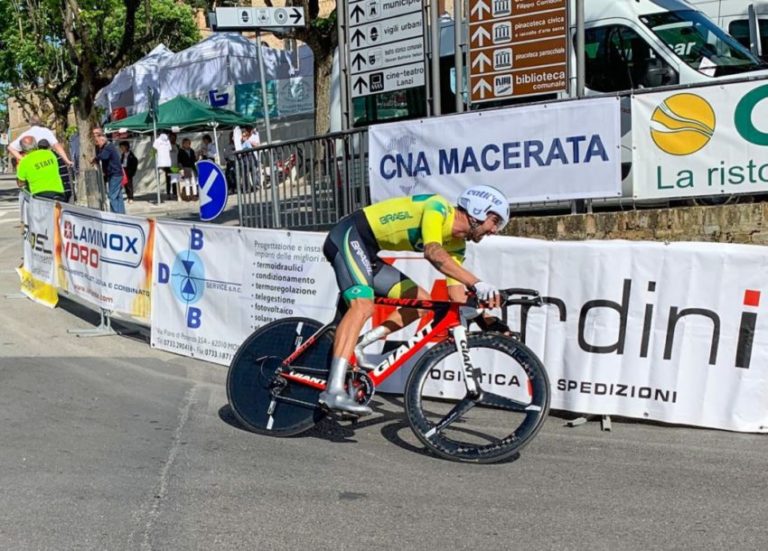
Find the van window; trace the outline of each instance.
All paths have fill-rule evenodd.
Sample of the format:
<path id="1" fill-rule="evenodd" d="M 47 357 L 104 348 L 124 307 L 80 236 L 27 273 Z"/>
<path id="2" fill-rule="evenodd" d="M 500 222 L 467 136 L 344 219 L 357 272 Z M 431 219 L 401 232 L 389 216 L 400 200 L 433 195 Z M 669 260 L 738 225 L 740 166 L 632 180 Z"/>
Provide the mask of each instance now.
<path id="1" fill-rule="evenodd" d="M 762 69 L 761 62 L 733 38 L 727 34 L 701 13 L 693 10 L 680 10 L 643 16 L 639 18 L 655 34 L 679 57 L 688 65 L 703 74 L 715 77 Z"/>
<path id="2" fill-rule="evenodd" d="M 729 34 L 735 38 L 739 43 L 747 49 L 750 49 L 750 41 L 749 20 L 743 19 L 730 22 L 728 30 Z M 768 22 L 762 19 L 758 19 L 762 56 L 768 55 Z"/>
<path id="3" fill-rule="evenodd" d="M 585 65 L 586 87 L 601 92 L 612 92 L 665 85 L 676 84 L 679 79 L 677 72 L 635 31 L 629 27 L 621 25 L 612 25 L 585 29 Z"/>
<path id="4" fill-rule="evenodd" d="M 354 113 L 353 118 L 353 127 L 359 127 L 381 122 L 389 122 L 426 116 L 426 96 L 425 87 L 421 86 L 407 89 L 381 93 L 368 96 L 355 98 L 353 102 Z"/>

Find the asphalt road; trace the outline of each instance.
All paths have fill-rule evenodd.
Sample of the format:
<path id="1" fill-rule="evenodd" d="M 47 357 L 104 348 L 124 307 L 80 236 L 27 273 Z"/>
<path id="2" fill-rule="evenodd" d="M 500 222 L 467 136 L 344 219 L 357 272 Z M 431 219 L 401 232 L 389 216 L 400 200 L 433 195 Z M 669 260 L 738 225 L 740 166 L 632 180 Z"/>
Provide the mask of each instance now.
<path id="1" fill-rule="evenodd" d="M 22 255 L 13 182 L 0 178 L 0 414 L 0 549 L 83 550 L 312 549 L 608 549 L 765 549 L 768 545 L 768 437 L 615 421 L 612 433 L 601 432 L 598 422 L 567 429 L 563 417 L 551 417 L 540 434 L 515 463 L 487 466 L 455 464 L 425 455 L 412 437 L 396 397 L 377 398 L 377 413 L 354 429 L 329 423 L 304 438 L 278 439 L 253 435 L 239 428 L 226 407 L 225 368 L 151 350 L 145 334 L 85 339 L 68 334 L 66 330 L 92 327 L 96 320 L 91 311 L 65 299 L 55 311 L 15 297 L 19 284 L 14 269 Z"/>

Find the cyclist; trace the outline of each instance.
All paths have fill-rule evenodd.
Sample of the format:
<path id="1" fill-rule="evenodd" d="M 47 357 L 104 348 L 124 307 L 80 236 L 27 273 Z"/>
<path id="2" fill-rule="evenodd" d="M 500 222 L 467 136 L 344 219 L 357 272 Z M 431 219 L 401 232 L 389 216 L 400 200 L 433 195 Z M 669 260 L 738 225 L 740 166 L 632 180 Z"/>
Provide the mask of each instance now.
<path id="1" fill-rule="evenodd" d="M 466 241 L 480 242 L 484 236 L 497 234 L 509 221 L 509 201 L 499 190 L 490 186 L 480 185 L 466 189 L 459 197 L 455 207 L 441 195 L 418 195 L 389 199 L 364 208 L 347 216 L 331 229 L 322 250 L 333 267 L 342 296 L 349 308 L 340 321 L 336 330 L 331 367 L 326 390 L 320 394 L 319 401 L 329 408 L 359 415 L 371 414 L 371 408 L 358 403 L 345 392 L 344 385 L 350 358 L 354 350 L 359 365 L 365 366 L 362 351 L 366 346 L 411 323 L 424 314 L 416 309 L 398 309 L 381 325 L 368 332 L 355 344 L 363 327 L 374 311 L 373 296 L 427 300 L 431 295 L 397 269 L 381 261 L 376 254 L 381 250 L 423 252 L 425 259 L 447 278 L 449 299 L 463 303 L 466 299 L 465 287 L 474 289 L 478 297 L 492 307 L 499 306 L 500 298 L 496 287 L 480 279 L 462 267 Z M 484 327 L 508 330 L 495 318 L 489 316 L 480 321 Z"/>

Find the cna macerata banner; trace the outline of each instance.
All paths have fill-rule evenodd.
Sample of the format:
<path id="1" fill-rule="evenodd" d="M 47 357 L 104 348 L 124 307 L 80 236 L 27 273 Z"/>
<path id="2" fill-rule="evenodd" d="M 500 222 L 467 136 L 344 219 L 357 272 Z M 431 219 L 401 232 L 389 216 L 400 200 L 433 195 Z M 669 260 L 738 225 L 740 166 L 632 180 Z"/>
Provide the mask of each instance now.
<path id="1" fill-rule="evenodd" d="M 19 196 L 23 229 L 23 263 L 17 269 L 21 282 L 21 292 L 33 300 L 51 308 L 55 307 L 58 301 L 58 294 L 56 290 L 53 249 L 54 245 L 54 202 L 33 198 L 27 194 L 22 192 Z"/>
<path id="2" fill-rule="evenodd" d="M 337 289 L 333 272 L 321 252 L 325 234 L 314 233 L 249 229 L 204 224 L 196 225 L 166 221 L 158 221 L 155 254 L 156 277 L 153 288 L 151 344 L 157 348 L 221 364 L 228 365 L 242 342 L 257 328 L 277 319 L 296 316 L 328 322 L 335 313 Z"/>
<path id="3" fill-rule="evenodd" d="M 465 188 L 480 183 L 493 186 L 503 191 L 512 203 L 621 196 L 620 102 L 617 98 L 592 99 L 467 113 L 443 117 L 376 125 L 369 127 L 369 174 L 372 199 L 376 201 L 404 195 L 439 193 L 454 201 Z"/>
<path id="4" fill-rule="evenodd" d="M 755 82 L 724 84 L 673 91 L 635 95 L 631 100 L 633 153 L 632 158 L 634 196 L 639 199 L 768 192 L 768 129 L 765 125 L 768 84 L 762 80 Z"/>
<path id="5" fill-rule="evenodd" d="M 58 287 L 106 310 L 128 314 L 138 318 L 148 318 L 150 313 L 150 297 L 152 277 L 152 257 L 155 221 L 150 219 L 114 214 L 63 204 L 55 208 L 55 253 Z"/>
<path id="6" fill-rule="evenodd" d="M 560 242 L 495 237 L 468 249 L 467 267 L 480 277 L 500 287 L 526 287 L 538 289 L 546 302 L 541 308 L 512 307 L 507 312 L 512 329 L 521 331 L 527 344 L 542 358 L 548 371 L 553 391 L 552 408 L 577 412 L 616 415 L 749 432 L 768 432 L 768 315 L 764 315 L 768 298 L 761 295 L 768 290 L 768 255 L 764 246 L 699 243 L 664 243 L 612 241 Z"/>

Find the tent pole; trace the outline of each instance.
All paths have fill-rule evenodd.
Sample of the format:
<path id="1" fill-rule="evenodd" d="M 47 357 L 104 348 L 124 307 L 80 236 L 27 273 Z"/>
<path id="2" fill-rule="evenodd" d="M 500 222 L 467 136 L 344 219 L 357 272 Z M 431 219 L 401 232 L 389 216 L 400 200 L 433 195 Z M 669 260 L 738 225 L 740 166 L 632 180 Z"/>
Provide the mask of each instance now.
<path id="1" fill-rule="evenodd" d="M 281 228 L 280 220 L 279 205 L 277 194 L 277 176 L 275 171 L 274 154 L 272 146 L 271 128 L 265 73 L 264 69 L 262 43 L 260 34 L 257 30 L 256 34 L 258 50 L 258 56 L 262 96 L 262 100 L 264 119 L 266 127 L 266 135 L 267 139 L 269 159 L 269 176 L 271 183 L 273 210 L 273 228 Z"/>
<path id="2" fill-rule="evenodd" d="M 160 205 L 162 201 L 161 198 L 161 192 L 159 172 L 157 153 L 155 150 L 155 174 L 156 178 L 157 198 L 157 204 Z M 157 139 L 157 131 L 156 122 L 153 116 L 153 146 Z"/>
<path id="3" fill-rule="evenodd" d="M 219 145 L 217 135 L 218 124 L 214 123 L 213 125 L 214 143 L 216 151 L 215 159 L 214 159 L 217 165 L 221 166 L 220 159 L 219 149 Z"/>

